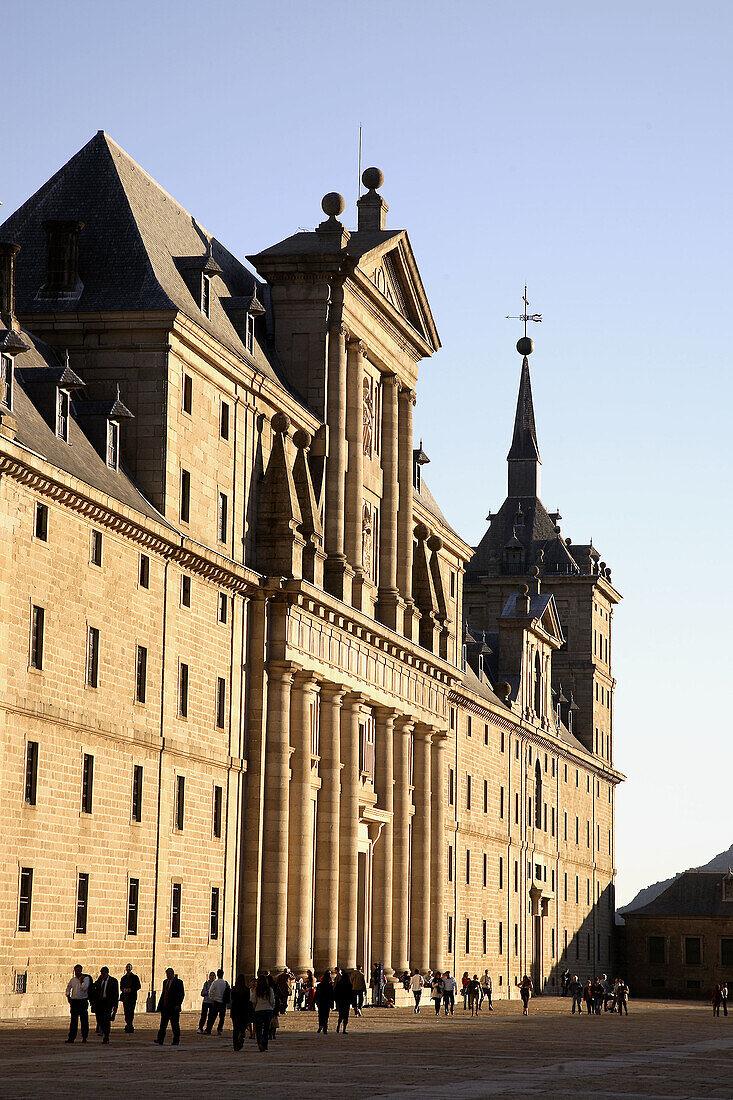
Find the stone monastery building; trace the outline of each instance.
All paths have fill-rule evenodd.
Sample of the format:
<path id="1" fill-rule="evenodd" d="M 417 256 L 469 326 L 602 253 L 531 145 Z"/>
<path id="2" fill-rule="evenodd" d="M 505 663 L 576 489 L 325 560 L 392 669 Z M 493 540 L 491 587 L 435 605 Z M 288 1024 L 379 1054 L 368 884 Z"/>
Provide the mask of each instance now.
<path id="1" fill-rule="evenodd" d="M 324 197 L 324 221 L 240 262 L 101 131 L 0 228 L 0 748 L 3 857 L 0 867 L 0 1015 L 61 1013 L 72 964 L 119 973 L 130 960 L 148 993 L 159 989 L 166 966 L 176 967 L 195 1006 L 203 974 L 221 965 L 227 972 L 384 964 L 388 974 L 411 967 L 491 972 L 496 996 L 509 996 L 527 971 L 539 992 L 557 989 L 559 972 L 610 972 L 614 906 L 614 792 L 611 622 L 619 594 L 593 545 L 571 543 L 539 500 L 539 455 L 526 353 L 509 460 L 508 495 L 475 551 L 451 529 L 421 476 L 426 457 L 414 444 L 412 422 L 420 361 L 441 345 L 407 232 L 387 229 L 380 171 L 367 169 L 354 232 L 344 228 L 340 195 Z"/>

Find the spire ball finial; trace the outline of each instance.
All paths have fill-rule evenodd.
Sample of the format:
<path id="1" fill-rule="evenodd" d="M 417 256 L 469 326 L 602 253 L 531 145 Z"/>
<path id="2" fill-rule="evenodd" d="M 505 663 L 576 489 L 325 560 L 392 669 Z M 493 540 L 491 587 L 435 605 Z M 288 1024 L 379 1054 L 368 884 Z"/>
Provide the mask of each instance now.
<path id="1" fill-rule="evenodd" d="M 516 348 L 519 354 L 526 357 L 532 353 L 534 346 L 532 339 L 526 335 L 519 338 L 516 344 Z"/>
<path id="2" fill-rule="evenodd" d="M 321 205 L 324 213 L 330 217 L 335 217 L 341 214 L 345 208 L 345 201 L 342 195 L 336 192 L 330 192 L 323 197 Z"/>
<path id="3" fill-rule="evenodd" d="M 384 176 L 381 170 L 375 167 L 370 167 L 365 169 L 362 175 L 362 182 L 364 186 L 371 190 L 375 190 L 381 187 L 384 181 Z"/>

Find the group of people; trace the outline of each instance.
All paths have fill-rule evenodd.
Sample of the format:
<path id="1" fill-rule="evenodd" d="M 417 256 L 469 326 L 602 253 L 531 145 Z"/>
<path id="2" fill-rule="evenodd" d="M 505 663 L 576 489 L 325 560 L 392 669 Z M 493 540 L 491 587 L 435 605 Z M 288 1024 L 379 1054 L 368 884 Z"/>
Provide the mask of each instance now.
<path id="1" fill-rule="evenodd" d="M 715 986 L 712 997 L 713 1015 L 719 1017 L 721 1008 L 722 1008 L 724 1017 L 728 1015 L 727 1009 L 728 991 L 727 982 L 723 981 L 720 985 Z"/>
<path id="2" fill-rule="evenodd" d="M 101 1035 L 103 1044 L 109 1043 L 111 1024 L 117 1013 L 120 1001 L 122 1001 L 125 1021 L 125 1032 L 134 1033 L 134 1019 L 138 993 L 141 987 L 140 981 L 129 962 L 120 981 L 110 975 L 108 967 L 102 967 L 96 982 L 90 974 L 85 974 L 81 965 L 76 965 L 66 989 L 66 995 L 70 1008 L 70 1029 L 66 1043 L 74 1043 L 80 1026 L 82 1042 L 87 1043 L 89 1027 L 89 1012 L 90 1006 L 96 1018 L 96 1032 Z M 181 992 L 181 1004 L 184 997 Z"/>
<path id="3" fill-rule="evenodd" d="M 435 1016 L 440 1015 L 442 1006 L 445 1015 L 453 1015 L 455 1010 L 455 1001 L 458 994 L 458 983 L 448 970 L 443 972 L 428 970 L 424 976 L 419 970 L 414 969 L 411 975 L 407 970 L 402 975 L 401 982 L 404 988 L 412 993 L 414 998 L 414 1013 L 419 1015 L 423 992 L 427 989 L 435 1007 Z M 481 1009 L 484 1001 L 488 1001 L 488 1010 L 493 1011 L 492 999 L 493 987 L 491 978 L 486 969 L 481 977 L 476 974 L 471 978 L 468 971 L 464 972 L 461 982 L 461 989 L 464 1011 L 469 1011 L 475 1017 Z"/>
<path id="4" fill-rule="evenodd" d="M 582 1015 L 584 1003 L 588 1014 L 599 1014 L 608 1012 L 628 1015 L 629 987 L 622 977 L 617 977 L 612 984 L 604 974 L 582 982 L 577 975 L 571 975 L 568 968 L 561 975 L 561 991 L 563 996 L 572 996 L 572 1013 Z"/>

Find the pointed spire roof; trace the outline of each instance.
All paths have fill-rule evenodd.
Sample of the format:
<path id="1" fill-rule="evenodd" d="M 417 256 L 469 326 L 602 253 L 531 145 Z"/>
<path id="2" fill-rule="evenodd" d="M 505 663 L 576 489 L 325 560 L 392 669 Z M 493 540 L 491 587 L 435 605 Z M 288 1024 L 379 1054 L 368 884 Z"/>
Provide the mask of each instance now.
<path id="1" fill-rule="evenodd" d="M 520 461 L 541 462 L 537 440 L 528 357 L 525 354 L 523 358 L 512 442 L 508 455 L 508 461 Z"/>

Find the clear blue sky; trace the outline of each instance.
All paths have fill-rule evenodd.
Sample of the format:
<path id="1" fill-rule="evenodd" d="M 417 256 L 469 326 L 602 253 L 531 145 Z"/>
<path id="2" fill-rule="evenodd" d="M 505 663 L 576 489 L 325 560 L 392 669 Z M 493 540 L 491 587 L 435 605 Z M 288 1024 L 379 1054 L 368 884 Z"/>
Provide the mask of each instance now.
<path id="1" fill-rule="evenodd" d="M 501 503 L 520 362 L 514 350 L 521 289 L 528 281 L 532 308 L 543 313 L 532 366 L 546 505 L 563 513 L 563 531 L 576 540 L 593 537 L 625 598 L 615 617 L 614 670 L 617 676 L 616 763 L 629 777 L 617 798 L 618 900 L 624 903 L 642 885 L 709 858 L 730 845 L 727 781 L 731 770 L 729 624 L 731 350 L 725 339 L 731 295 L 731 5 L 727 3 L 452 0 L 264 2 L 30 2 L 5 10 L 0 88 L 4 110 L 0 196 L 7 216 L 101 127 L 236 254 L 252 253 L 319 219 L 322 194 L 339 189 L 347 199 L 346 221 L 354 222 L 358 125 L 364 126 L 364 163 L 383 168 L 390 226 L 408 228 L 443 341 L 443 351 L 421 369 L 416 425 L 432 461 L 425 474 L 453 525 L 472 543 L 485 531 L 484 516 Z"/>

